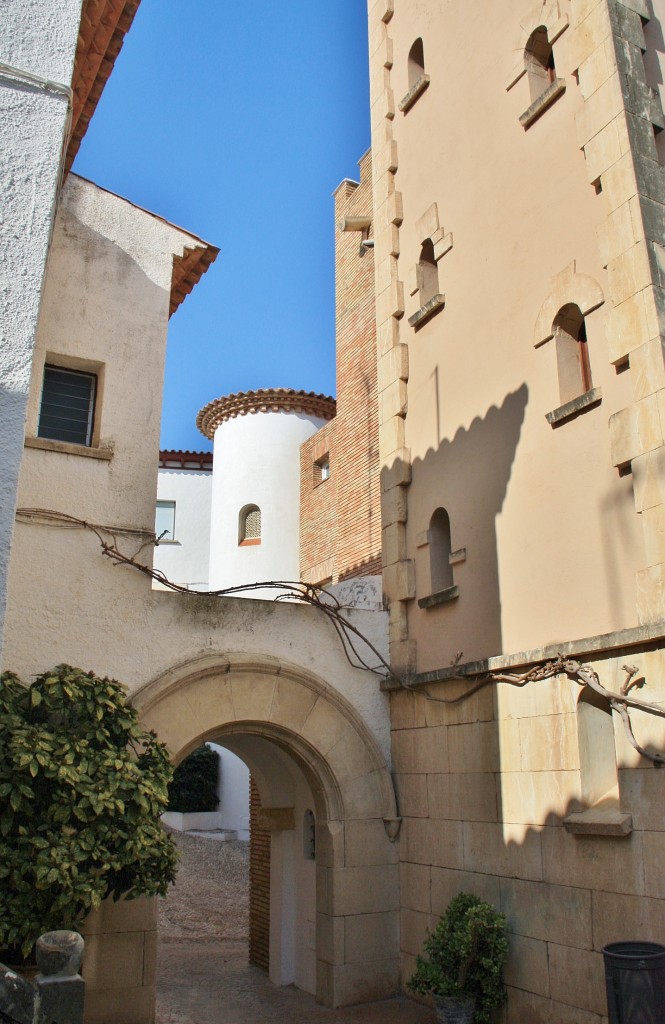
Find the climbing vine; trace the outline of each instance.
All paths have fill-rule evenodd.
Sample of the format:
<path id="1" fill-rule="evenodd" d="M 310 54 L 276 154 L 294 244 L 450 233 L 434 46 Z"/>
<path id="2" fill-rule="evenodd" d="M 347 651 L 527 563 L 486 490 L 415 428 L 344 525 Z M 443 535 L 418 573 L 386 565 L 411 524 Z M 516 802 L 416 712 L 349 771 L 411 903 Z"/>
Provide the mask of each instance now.
<path id="1" fill-rule="evenodd" d="M 520 687 L 565 675 L 583 687 L 588 687 L 603 697 L 620 717 L 628 740 L 637 752 L 658 766 L 665 765 L 665 755 L 648 751 L 637 742 L 631 722 L 631 711 L 637 711 L 665 719 L 665 708 L 660 703 L 641 700 L 631 695 L 631 690 L 645 682 L 636 678 L 638 670 L 633 666 L 624 666 L 627 677 L 619 692 L 610 690 L 602 684 L 596 671 L 590 666 L 562 655 L 543 660 L 523 673 L 495 671 L 469 673 L 460 666 L 459 675 L 452 675 L 454 679 L 473 680 L 472 685 L 462 694 L 454 698 L 434 696 L 420 684 L 415 686 L 407 679 L 398 677 L 376 647 L 343 614 L 344 608 L 334 595 L 320 587 L 301 581 L 266 581 L 203 592 L 193 591 L 171 581 L 159 570 L 154 569 L 137 559 L 146 547 L 158 544 L 160 539 L 152 535 L 131 554 L 121 551 L 118 535 L 145 536 L 142 530 L 126 530 L 95 524 L 57 511 L 35 508 L 18 509 L 17 518 L 27 522 L 39 522 L 57 527 L 88 530 L 98 538 L 103 554 L 113 565 L 130 567 L 153 579 L 174 592 L 207 598 L 239 595 L 256 590 L 272 590 L 277 593 L 276 600 L 293 600 L 312 605 L 328 618 L 337 634 L 350 665 L 375 673 L 385 679 L 394 679 L 405 689 L 418 693 L 427 700 L 445 704 L 455 704 L 464 701 L 484 687 L 501 683 Z M 368 649 L 375 661 L 369 664 L 362 648 Z"/>

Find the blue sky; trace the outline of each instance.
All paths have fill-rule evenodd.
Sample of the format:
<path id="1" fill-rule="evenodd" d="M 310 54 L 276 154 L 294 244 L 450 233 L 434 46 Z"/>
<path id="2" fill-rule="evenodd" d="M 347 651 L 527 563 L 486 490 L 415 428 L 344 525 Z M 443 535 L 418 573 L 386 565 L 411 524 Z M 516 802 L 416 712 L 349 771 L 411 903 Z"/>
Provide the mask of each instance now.
<path id="1" fill-rule="evenodd" d="M 223 394 L 262 387 L 286 386 L 334 394 L 334 229 L 332 192 L 344 177 L 358 178 L 357 162 L 369 145 L 366 3 L 361 0 L 290 0 L 285 4 L 256 0 L 240 4 L 222 0 L 143 0 L 75 162 L 74 171 L 220 246 L 218 259 L 170 321 L 161 447 L 199 450 L 211 447 L 195 427 L 196 412 L 207 402 Z"/>

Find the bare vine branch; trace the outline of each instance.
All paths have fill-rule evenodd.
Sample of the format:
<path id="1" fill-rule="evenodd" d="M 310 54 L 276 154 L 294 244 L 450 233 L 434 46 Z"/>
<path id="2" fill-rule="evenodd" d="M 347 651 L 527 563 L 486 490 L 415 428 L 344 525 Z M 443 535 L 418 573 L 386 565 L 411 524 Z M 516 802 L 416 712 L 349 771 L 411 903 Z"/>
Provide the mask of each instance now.
<path id="1" fill-rule="evenodd" d="M 630 717 L 630 708 L 665 719 L 663 702 L 649 702 L 630 696 L 630 690 L 644 685 L 644 679 L 636 678 L 638 670 L 635 666 L 623 665 L 627 677 L 618 693 L 606 688 L 592 667 L 561 655 L 541 662 L 523 673 L 491 671 L 475 677 L 475 683 L 456 697 L 440 697 L 395 675 L 389 664 L 371 641 L 343 615 L 343 607 L 334 595 L 313 584 L 300 581 L 264 581 L 211 591 L 196 591 L 172 582 L 160 571 L 136 560 L 147 546 L 159 544 L 159 539 L 150 534 L 131 556 L 120 551 L 117 534 L 146 537 L 147 531 L 104 526 L 48 509 L 25 508 L 17 510 L 17 518 L 27 522 L 38 522 L 55 527 L 88 530 L 98 538 L 104 556 L 115 566 L 127 566 L 137 570 L 173 592 L 206 598 L 232 596 L 259 590 L 277 590 L 275 600 L 290 600 L 311 605 L 326 615 L 338 636 L 348 662 L 352 667 L 366 670 L 385 678 L 393 678 L 405 689 L 416 693 L 430 701 L 450 705 L 461 703 L 487 686 L 501 683 L 519 687 L 564 675 L 582 687 L 587 686 L 605 699 L 621 718 L 628 741 L 637 752 L 658 766 L 665 765 L 665 755 L 649 752 L 636 741 Z M 377 663 L 370 665 L 360 652 L 361 644 L 370 650 Z M 455 658 L 451 667 L 457 667 L 462 657 L 461 651 Z M 456 679 L 467 681 L 470 677 L 461 673 Z"/>

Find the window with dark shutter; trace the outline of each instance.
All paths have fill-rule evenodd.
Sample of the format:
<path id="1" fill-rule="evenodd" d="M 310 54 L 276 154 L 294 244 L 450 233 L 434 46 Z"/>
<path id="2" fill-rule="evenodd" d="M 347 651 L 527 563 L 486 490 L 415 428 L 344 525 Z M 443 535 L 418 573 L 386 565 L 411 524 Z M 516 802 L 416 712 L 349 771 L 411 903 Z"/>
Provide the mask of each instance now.
<path id="1" fill-rule="evenodd" d="M 96 387 L 96 375 L 47 365 L 45 366 L 38 429 L 37 433 L 38 437 L 90 446 L 92 441 Z"/>

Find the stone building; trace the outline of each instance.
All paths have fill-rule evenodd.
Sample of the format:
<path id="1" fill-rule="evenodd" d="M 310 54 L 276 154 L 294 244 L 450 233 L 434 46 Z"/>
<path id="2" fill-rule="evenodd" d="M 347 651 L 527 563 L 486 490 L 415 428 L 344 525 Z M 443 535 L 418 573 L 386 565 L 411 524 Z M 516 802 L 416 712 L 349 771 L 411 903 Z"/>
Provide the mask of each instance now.
<path id="1" fill-rule="evenodd" d="M 337 414 L 301 447 L 301 574 L 311 582 L 348 580 L 377 570 L 376 500 L 380 493 L 383 578 L 392 677 L 384 681 L 348 663 L 334 628 L 318 608 L 157 591 L 136 567 L 112 564 L 89 529 L 57 529 L 67 515 L 101 524 L 126 555 L 149 568 L 158 458 L 159 395 L 168 314 L 215 255 L 208 243 L 70 175 L 56 219 L 31 378 L 22 384 L 28 417 L 10 569 L 5 664 L 27 678 L 62 659 L 126 681 L 146 726 L 154 727 L 178 761 L 203 740 L 216 740 L 246 760 L 258 785 L 270 849 L 268 962 L 273 981 L 297 983 L 331 1006 L 392 994 L 408 977 L 427 930 L 459 890 L 475 891 L 507 911 L 511 933 L 506 1022 L 602 1024 L 606 1012 L 600 948 L 616 938 L 665 939 L 663 783 L 653 760 L 665 745 L 662 719 L 631 707 L 635 748 L 623 727 L 627 701 L 665 701 L 663 316 L 664 174 L 662 89 L 664 0 L 484 0 L 471 20 L 467 4 L 369 0 L 372 151 L 361 160 L 360 184 L 343 182 L 336 194 L 339 376 Z M 90 1020 L 149 1021 L 153 997 L 154 911 L 139 906 L 110 908 L 88 925 Z M 42 436 L 42 382 L 53 370 L 95 379 L 101 400 L 75 440 Z M 385 652 L 385 613 L 351 607 L 342 616 Z M 536 681 L 515 678 L 563 654 L 570 670 Z M 574 663 L 593 672 L 615 701 L 582 686 Z M 118 346 L 110 326 L 118 321 L 134 344 Z M 305 855 L 313 819 L 316 836 L 315 862 Z M 46 253 L 49 218 L 44 212 L 40 253 Z M 56 193 L 53 161 L 45 201 Z"/>
<path id="2" fill-rule="evenodd" d="M 663 781 L 652 760 L 631 746 L 616 706 L 565 674 L 519 687 L 496 683 L 472 692 L 487 670 L 518 675 L 560 653 L 595 669 L 604 688 L 617 694 L 630 678 L 640 681 L 633 695 L 652 703 L 665 699 L 663 344 L 665 209 L 662 88 L 664 4 L 659 0 L 505 0 L 469 5 L 369 0 L 379 422 L 385 592 L 390 611 L 392 753 L 402 825 L 399 848 L 402 970 L 407 978 L 427 931 L 458 890 L 474 891 L 507 911 L 511 934 L 507 1021 L 601 1023 L 606 1013 L 601 946 L 616 939 L 665 940 Z M 631 710 L 636 742 L 650 754 L 665 748 L 663 718 Z"/>

